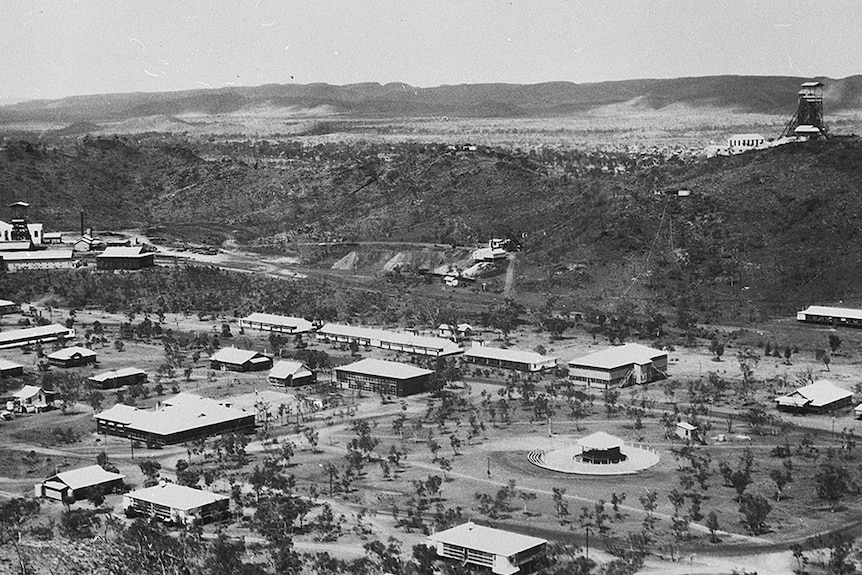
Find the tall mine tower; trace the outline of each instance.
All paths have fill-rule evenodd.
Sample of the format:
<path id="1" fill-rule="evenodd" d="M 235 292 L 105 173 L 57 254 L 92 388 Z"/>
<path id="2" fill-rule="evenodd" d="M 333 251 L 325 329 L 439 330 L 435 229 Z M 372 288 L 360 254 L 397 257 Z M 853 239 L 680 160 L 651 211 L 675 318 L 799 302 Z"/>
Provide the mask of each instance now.
<path id="1" fill-rule="evenodd" d="M 12 228 L 10 236 L 10 241 L 31 241 L 31 237 L 28 225 L 27 213 L 28 203 L 19 201 L 9 205 L 11 212 L 11 222 Z"/>
<path id="2" fill-rule="evenodd" d="M 824 84 L 818 81 L 804 82 L 798 94 L 799 98 L 797 110 L 782 132 L 781 137 L 799 136 L 820 137 L 827 137 L 827 130 L 823 118 L 823 92 Z"/>

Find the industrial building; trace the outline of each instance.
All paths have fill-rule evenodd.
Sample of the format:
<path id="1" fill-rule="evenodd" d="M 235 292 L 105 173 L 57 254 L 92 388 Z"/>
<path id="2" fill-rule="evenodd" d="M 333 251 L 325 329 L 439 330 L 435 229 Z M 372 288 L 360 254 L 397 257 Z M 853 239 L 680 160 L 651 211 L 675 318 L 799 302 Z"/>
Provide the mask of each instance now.
<path id="1" fill-rule="evenodd" d="M 23 251 L 5 251 L 0 254 L 0 260 L 5 271 L 10 272 L 32 269 L 71 269 L 75 267 L 72 250 L 66 249 L 55 249 L 51 250 Z"/>
<path id="2" fill-rule="evenodd" d="M 778 410 L 799 413 L 823 413 L 847 407 L 852 404 L 852 393 L 825 380 L 818 380 L 808 385 L 801 387 L 790 393 L 774 399 Z"/>
<path id="3" fill-rule="evenodd" d="M 144 246 L 124 247 L 115 247 L 109 246 L 103 252 L 96 256 L 97 270 L 137 270 L 152 267 L 155 265 L 153 252 L 145 250 Z"/>
<path id="4" fill-rule="evenodd" d="M 463 349 L 455 343 L 446 339 L 395 332 L 385 330 L 330 323 L 320 328 L 316 335 L 317 339 L 328 342 L 341 343 L 355 343 L 361 346 L 375 347 L 392 351 L 436 357 L 446 357 L 462 353 Z"/>
<path id="5" fill-rule="evenodd" d="M 351 389 L 401 397 L 423 392 L 427 390 L 434 372 L 411 365 L 396 362 L 367 358 L 351 364 L 334 368 L 338 384 L 345 385 Z"/>
<path id="6" fill-rule="evenodd" d="M 315 372 L 302 363 L 298 362 L 282 360 L 276 363 L 270 371 L 268 375 L 269 382 L 276 387 L 297 387 L 307 385 L 313 385 L 316 381 L 316 376 Z"/>
<path id="7" fill-rule="evenodd" d="M 608 388 L 647 383 L 667 377 L 667 352 L 634 343 L 630 343 L 622 346 L 616 346 L 568 361 L 570 379 L 583 383 L 590 387 Z"/>
<path id="8" fill-rule="evenodd" d="M 211 369 L 225 371 L 260 371 L 272 368 L 272 358 L 269 357 L 259 352 L 234 348 L 221 348 L 210 357 Z"/>
<path id="9" fill-rule="evenodd" d="M 89 386 L 95 388 L 103 390 L 113 389 L 128 385 L 144 384 L 149 380 L 146 372 L 140 369 L 132 367 L 106 372 L 89 377 L 87 380 Z"/>
<path id="10" fill-rule="evenodd" d="M 102 495 L 123 490 L 125 475 L 106 471 L 99 464 L 54 474 L 35 486 L 35 494 L 37 498 L 47 498 L 65 502 L 72 502 L 86 499 L 93 495 Z"/>
<path id="11" fill-rule="evenodd" d="M 141 515 L 156 518 L 166 522 L 186 525 L 203 524 L 224 519 L 229 516 L 230 498 L 223 495 L 166 482 L 157 485 L 128 493 L 123 496 L 123 509 L 129 515 Z"/>
<path id="12" fill-rule="evenodd" d="M 489 367 L 533 373 L 556 368 L 557 358 L 542 355 L 538 353 L 513 349 L 506 349 L 475 345 L 465 351 L 464 358 L 466 362 L 478 365 Z"/>
<path id="13" fill-rule="evenodd" d="M 461 525 L 429 535 L 426 540 L 428 546 L 436 550 L 436 556 L 456 562 L 464 566 L 469 565 L 489 569 L 491 573 L 502 575 L 513 575 L 519 573 L 528 573 L 536 569 L 546 554 L 547 540 L 475 524 L 471 521 Z"/>
<path id="14" fill-rule="evenodd" d="M 862 327 L 862 310 L 858 309 L 824 306 L 810 306 L 804 310 L 797 312 L 796 319 L 801 322 L 830 325 L 835 326 L 858 327 Z"/>
<path id="15" fill-rule="evenodd" d="M 29 207 L 28 203 L 19 201 L 9 205 L 11 215 L 10 222 L 0 221 L 0 250 L 8 250 L 29 249 L 42 243 L 43 223 L 32 223 L 28 221 L 27 211 Z M 23 249 L 20 245 L 26 245 Z"/>
<path id="16" fill-rule="evenodd" d="M 64 348 L 45 356 L 50 364 L 60 367 L 67 368 L 76 367 L 96 363 L 97 359 L 97 355 L 95 351 L 79 346 L 71 346 L 73 347 Z"/>
<path id="17" fill-rule="evenodd" d="M 118 404 L 96 415 L 97 432 L 124 437 L 139 441 L 150 446 L 170 445 L 225 433 L 242 433 L 254 431 L 255 425 L 255 414 L 230 407 L 215 400 L 187 393 L 182 393 L 160 401 L 155 409 L 140 409 L 122 404 Z"/>
<path id="18" fill-rule="evenodd" d="M 292 334 L 310 332 L 313 328 L 312 323 L 302 318 L 255 312 L 246 317 L 239 320 L 239 327 L 245 329 L 251 329 L 281 333 Z"/>
<path id="19" fill-rule="evenodd" d="M 48 343 L 56 341 L 64 341 L 75 337 L 75 330 L 58 324 L 52 324 L 41 326 L 0 332 L 0 349 L 19 347 L 41 343 Z"/>

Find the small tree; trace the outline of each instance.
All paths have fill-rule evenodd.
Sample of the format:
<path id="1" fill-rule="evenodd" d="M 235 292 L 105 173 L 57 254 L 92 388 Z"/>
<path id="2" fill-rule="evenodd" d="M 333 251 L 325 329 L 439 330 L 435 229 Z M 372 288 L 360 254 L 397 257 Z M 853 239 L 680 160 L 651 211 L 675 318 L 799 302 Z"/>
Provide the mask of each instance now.
<path id="1" fill-rule="evenodd" d="M 830 371 L 831 356 L 829 351 L 823 348 L 815 350 L 815 356 L 817 360 L 822 362 L 825 366 L 827 371 Z"/>
<path id="2" fill-rule="evenodd" d="M 834 511 L 842 497 L 848 492 L 850 487 L 847 470 L 836 462 L 831 448 L 827 453 L 826 460 L 819 465 L 814 477 L 816 491 L 819 497 L 826 500 L 829 504 L 831 509 Z"/>
<path id="3" fill-rule="evenodd" d="M 759 494 L 744 493 L 739 499 L 739 511 L 742 516 L 742 523 L 752 534 L 757 535 L 764 533 L 766 530 L 766 520 L 772 508 L 768 501 Z"/>
<path id="4" fill-rule="evenodd" d="M 717 534 L 720 527 L 719 521 L 717 513 L 712 509 L 707 516 L 706 522 L 706 526 L 709 530 L 710 534 L 710 541 L 713 543 L 718 543 L 720 539 Z"/>
<path id="5" fill-rule="evenodd" d="M 724 344 L 716 337 L 710 341 L 709 351 L 714 355 L 713 360 L 717 362 L 721 361 L 721 357 L 724 352 Z"/>

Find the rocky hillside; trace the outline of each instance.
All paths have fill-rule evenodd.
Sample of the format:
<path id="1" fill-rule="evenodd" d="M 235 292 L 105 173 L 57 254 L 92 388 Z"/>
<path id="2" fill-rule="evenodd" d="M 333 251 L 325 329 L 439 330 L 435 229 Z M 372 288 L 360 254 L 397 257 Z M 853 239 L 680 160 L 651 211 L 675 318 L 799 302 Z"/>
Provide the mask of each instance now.
<path id="1" fill-rule="evenodd" d="M 79 209 L 96 228 L 161 225 L 169 233 L 193 233 L 217 243 L 229 236 L 273 250 L 295 251 L 298 243 L 332 241 L 466 245 L 495 236 L 509 236 L 523 243 L 516 270 L 520 293 L 556 293 L 596 305 L 681 306 L 708 317 L 784 313 L 814 301 L 862 300 L 862 266 L 857 250 L 862 240 L 862 142 L 856 138 L 837 138 L 826 142 L 798 144 L 711 160 L 572 152 L 521 153 L 483 148 L 469 153 L 439 145 L 325 145 L 277 150 L 205 162 L 202 150 L 159 140 L 138 142 L 121 138 L 83 140 L 51 147 L 23 142 L 10 144 L 0 156 L 0 201 L 29 200 L 34 215 L 52 229 L 77 229 Z M 356 262 L 380 261 L 381 270 L 392 257 L 357 253 Z M 335 251 L 325 266 L 348 254 Z M 689 197 L 677 197 L 678 189 L 692 190 Z"/>

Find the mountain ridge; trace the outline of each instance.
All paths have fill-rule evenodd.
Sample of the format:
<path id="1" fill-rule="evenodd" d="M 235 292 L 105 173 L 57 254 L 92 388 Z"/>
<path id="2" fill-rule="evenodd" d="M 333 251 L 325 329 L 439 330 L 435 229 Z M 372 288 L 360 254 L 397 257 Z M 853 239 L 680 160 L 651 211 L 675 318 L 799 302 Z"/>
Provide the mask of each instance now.
<path id="1" fill-rule="evenodd" d="M 311 109 L 328 106 L 341 116 L 380 117 L 432 116 L 526 118 L 574 115 L 604 106 L 638 100 L 648 107 L 659 109 L 676 103 L 732 109 L 744 113 L 789 114 L 795 109 L 799 84 L 813 78 L 786 76 L 744 76 L 726 75 L 664 79 L 644 79 L 583 83 L 553 81 L 534 84 L 491 83 L 442 85 L 422 88 L 398 82 L 383 84 L 370 82 L 342 85 L 321 83 L 301 84 L 266 84 L 257 86 L 196 89 L 173 92 L 140 92 L 73 96 L 54 100 L 35 100 L 0 106 L 0 123 L 28 121 L 79 122 L 103 122 L 158 115 L 207 114 L 230 114 L 266 105 L 282 108 L 294 107 Z M 825 98 L 829 111 L 862 109 L 862 74 L 841 79 L 814 78 L 826 84 Z"/>

